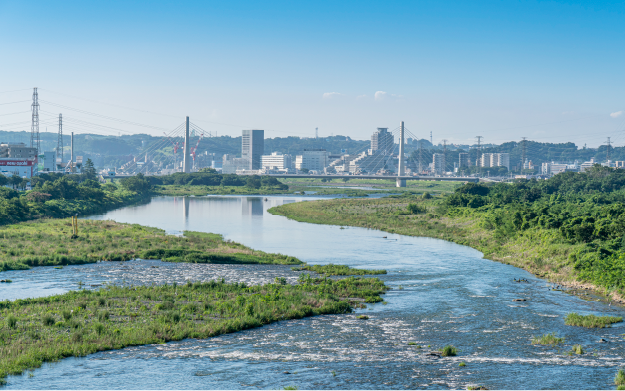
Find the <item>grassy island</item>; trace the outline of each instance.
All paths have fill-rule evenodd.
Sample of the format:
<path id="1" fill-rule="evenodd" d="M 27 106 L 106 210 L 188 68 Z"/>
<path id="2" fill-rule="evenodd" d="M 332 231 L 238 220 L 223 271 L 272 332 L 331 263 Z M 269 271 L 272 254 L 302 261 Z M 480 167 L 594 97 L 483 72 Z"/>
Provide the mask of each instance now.
<path id="1" fill-rule="evenodd" d="M 364 307 L 363 302 L 379 302 L 383 293 L 388 289 L 379 279 L 351 277 L 339 280 L 312 278 L 304 273 L 296 285 L 287 285 L 283 279 L 277 279 L 275 284 L 248 286 L 242 283 L 228 284 L 216 281 L 156 286 L 122 287 L 111 286 L 97 291 L 82 290 L 44 298 L 0 302 L 0 384 L 5 383 L 7 375 L 18 375 L 29 369 L 40 367 L 42 363 L 72 356 L 82 356 L 100 351 L 123 348 L 127 346 L 162 343 L 190 338 L 206 338 L 257 327 L 281 320 L 294 319 L 323 314 L 341 314 L 351 312 L 354 307 Z"/>
<path id="2" fill-rule="evenodd" d="M 43 219 L 0 227 L 0 271 L 26 269 L 37 266 L 56 266 L 74 264 L 94 263 L 98 261 L 123 261 L 135 258 L 156 259 L 171 262 L 212 263 L 300 264 L 297 258 L 280 254 L 274 254 L 257 251 L 236 242 L 224 241 L 221 235 L 216 234 L 186 231 L 183 236 L 168 235 L 162 230 L 134 224 L 125 224 L 112 221 L 86 220 L 79 220 L 77 237 L 73 238 L 71 219 Z"/>
<path id="3" fill-rule="evenodd" d="M 452 194 L 432 197 L 427 192 L 420 196 L 409 194 L 378 199 L 340 199 L 293 203 L 270 209 L 271 213 L 280 214 L 299 221 L 322 224 L 358 226 L 407 235 L 438 238 L 469 246 L 482 251 L 487 258 L 523 268 L 539 276 L 569 285 L 598 288 L 618 300 L 622 300 L 625 290 L 625 170 L 596 166 L 583 173 L 561 173 L 548 180 L 519 180 L 513 183 L 477 184 L 469 183 L 457 188 Z"/>
<path id="4" fill-rule="evenodd" d="M 387 274 L 387 271 L 382 269 L 366 269 L 352 268 L 348 266 L 344 265 L 337 265 L 333 264 L 323 265 L 310 265 L 306 264 L 299 267 L 294 267 L 291 269 L 298 271 L 312 271 L 319 274 L 323 275 L 334 276 L 343 276 L 366 275 L 374 275 Z"/>

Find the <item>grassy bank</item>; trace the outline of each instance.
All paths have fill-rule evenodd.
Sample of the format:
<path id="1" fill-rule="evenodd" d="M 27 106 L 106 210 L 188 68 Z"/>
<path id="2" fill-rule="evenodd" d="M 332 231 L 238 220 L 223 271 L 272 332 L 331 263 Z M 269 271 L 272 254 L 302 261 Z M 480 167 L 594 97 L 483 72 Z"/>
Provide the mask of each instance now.
<path id="1" fill-rule="evenodd" d="M 270 209 L 271 213 L 283 215 L 298 221 L 322 224 L 346 225 L 377 229 L 398 234 L 438 238 L 469 246 L 483 252 L 486 258 L 523 268 L 539 276 L 570 285 L 593 287 L 610 295 L 617 300 L 622 300 L 625 284 L 625 193 L 621 185 L 625 170 L 598 169 L 584 174 L 559 175 L 547 181 L 522 182 L 514 184 L 498 184 L 489 186 L 469 184 L 459 188 L 451 195 L 431 198 L 408 195 L 378 199 L 339 199 L 287 204 Z"/>
<path id="2" fill-rule="evenodd" d="M 175 196 L 188 196 L 192 195 L 196 196 L 215 195 L 265 195 L 284 194 L 293 193 L 288 190 L 273 188 L 253 188 L 242 186 L 217 186 L 195 185 L 157 185 L 152 187 L 152 195 Z"/>
<path id="3" fill-rule="evenodd" d="M 382 269 L 364 269 L 352 268 L 348 266 L 344 265 L 337 265 L 333 264 L 323 265 L 306 265 L 308 264 L 297 267 L 291 269 L 298 271 L 312 271 L 319 274 L 323 275 L 334 276 L 343 276 L 366 275 L 374 275 L 387 274 L 387 271 Z"/>
<path id="4" fill-rule="evenodd" d="M 360 179 L 356 178 L 342 179 L 334 179 L 330 178 L 284 178 L 280 181 L 291 188 L 309 186 L 326 186 L 330 187 L 337 186 L 353 186 L 357 189 L 360 186 L 368 186 L 399 190 L 403 189 L 412 190 L 419 192 L 442 193 L 451 193 L 462 184 L 455 182 L 431 181 L 407 181 L 407 188 L 396 188 L 396 181 L 394 178 L 386 179 Z"/>
<path id="5" fill-rule="evenodd" d="M 152 259 L 160 259 L 170 262 L 214 263 L 298 264 L 302 263 L 297 258 L 279 254 L 273 254 L 253 250 L 241 244 L 229 241 L 224 241 L 221 235 L 188 231 L 181 237 L 165 234 L 164 230 L 136 225 L 118 223 L 113 221 L 79 220 L 78 224 L 79 236 L 72 239 L 71 219 L 43 219 L 0 227 L 0 271 L 26 269 L 36 266 L 50 266 L 92 263 L 102 260 L 107 261 L 123 261 L 135 258 Z"/>
<path id="6" fill-rule="evenodd" d="M 97 291 L 79 291 L 45 298 L 0 302 L 0 384 L 6 382 L 7 375 L 19 375 L 26 370 L 39 367 L 42 363 L 72 356 L 82 356 L 100 351 L 122 348 L 128 346 L 168 342 L 191 338 L 206 338 L 257 327 L 281 320 L 294 319 L 323 314 L 339 314 L 351 312 L 353 307 L 361 307 L 363 301 L 372 302 L 381 301 L 380 295 L 388 288 L 377 278 L 349 278 L 338 280 L 315 279 L 303 274 L 297 286 L 280 283 L 248 287 L 242 283 L 227 284 L 222 282 L 188 283 L 182 286 L 171 285 L 144 287 L 110 287 Z"/>

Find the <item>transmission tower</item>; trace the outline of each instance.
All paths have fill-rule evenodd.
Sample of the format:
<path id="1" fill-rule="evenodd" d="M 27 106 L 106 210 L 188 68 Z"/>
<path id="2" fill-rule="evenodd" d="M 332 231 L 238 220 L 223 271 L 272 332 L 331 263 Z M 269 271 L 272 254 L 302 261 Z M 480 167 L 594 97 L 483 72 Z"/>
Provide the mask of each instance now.
<path id="1" fill-rule="evenodd" d="M 318 128 L 315 128 L 315 139 L 318 139 Z"/>
<path id="2" fill-rule="evenodd" d="M 30 147 L 35 149 L 35 158 L 33 171 L 33 175 L 37 175 L 38 171 L 38 159 L 40 148 L 39 122 L 39 113 L 38 94 L 36 86 L 33 91 L 33 102 L 31 106 L 32 112 L 31 134 Z"/>
<path id="3" fill-rule="evenodd" d="M 477 142 L 477 153 L 476 166 L 478 167 L 480 166 L 479 161 L 480 161 L 481 147 L 481 138 L 482 140 L 483 136 L 476 136 Z"/>
<path id="4" fill-rule="evenodd" d="M 522 137 L 522 158 L 521 171 L 524 168 L 526 160 L 526 137 Z"/>
<path id="5" fill-rule="evenodd" d="M 62 125 L 62 114 L 59 114 L 59 128 L 58 132 L 57 151 L 57 159 L 60 158 L 62 163 L 64 162 L 63 140 Z"/>
<path id="6" fill-rule="evenodd" d="M 611 144 L 610 137 L 607 137 L 606 145 L 607 144 L 606 157 L 608 164 L 610 161 L 610 148 Z"/>
<path id="7" fill-rule="evenodd" d="M 433 144 L 432 133 L 432 131 L 430 131 L 430 143 Z"/>

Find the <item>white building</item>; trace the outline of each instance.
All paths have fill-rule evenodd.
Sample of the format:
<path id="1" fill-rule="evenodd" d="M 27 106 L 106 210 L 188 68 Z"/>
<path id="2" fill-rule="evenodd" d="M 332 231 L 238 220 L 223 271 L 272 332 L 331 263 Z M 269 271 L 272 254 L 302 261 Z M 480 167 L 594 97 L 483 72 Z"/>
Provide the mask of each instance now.
<path id="1" fill-rule="evenodd" d="M 224 174 L 236 174 L 237 171 L 249 169 L 249 159 L 237 158 L 231 155 L 225 154 L 223 155 L 222 172 Z"/>
<path id="2" fill-rule="evenodd" d="M 274 152 L 270 155 L 263 155 L 261 158 L 261 164 L 262 168 L 274 169 L 281 170 L 287 170 L 292 168 L 292 160 L 291 155 L 286 154 L 286 155 L 279 152 Z"/>
<path id="3" fill-rule="evenodd" d="M 306 169 L 310 171 L 313 170 L 317 171 L 322 172 L 327 165 L 329 164 L 328 160 L 328 152 L 324 149 L 305 149 L 302 155 L 297 155 L 295 165 L 297 170 L 301 170 Z"/>
<path id="4" fill-rule="evenodd" d="M 434 153 L 433 156 L 432 168 L 435 174 L 442 175 L 445 171 L 445 155 L 443 154 L 438 153 Z"/>
<path id="5" fill-rule="evenodd" d="M 482 167 L 506 167 L 509 171 L 510 167 L 509 158 L 509 153 L 483 153 L 481 158 L 480 165 Z"/>

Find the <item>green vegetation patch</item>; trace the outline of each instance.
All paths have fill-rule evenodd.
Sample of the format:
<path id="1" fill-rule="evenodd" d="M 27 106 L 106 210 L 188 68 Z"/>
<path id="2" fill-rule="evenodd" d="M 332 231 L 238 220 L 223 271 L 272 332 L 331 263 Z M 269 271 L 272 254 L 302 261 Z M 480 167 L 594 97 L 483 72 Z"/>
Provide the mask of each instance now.
<path id="1" fill-rule="evenodd" d="M 452 356 L 456 356 L 457 354 L 457 349 L 451 345 L 446 345 L 440 350 L 441 354 L 441 356 L 445 357 Z"/>
<path id="2" fill-rule="evenodd" d="M 243 283 L 227 284 L 223 282 L 189 283 L 182 286 L 170 285 L 143 287 L 109 287 L 96 291 L 83 290 L 44 298 L 0 302 L 0 384 L 9 375 L 17 375 L 28 369 L 40 367 L 42 363 L 72 356 L 82 356 L 100 351 L 122 348 L 128 346 L 168 342 L 191 338 L 206 338 L 257 327 L 284 319 L 294 319 L 323 314 L 339 314 L 351 312 L 353 307 L 361 306 L 361 299 L 382 295 L 388 288 L 377 278 L 350 277 L 338 280 L 322 279 L 308 279 L 296 285 L 278 283 L 259 286 L 247 286 Z"/>
<path id="3" fill-rule="evenodd" d="M 124 261 L 136 258 L 151 259 L 160 259 L 171 262 L 214 263 L 301 264 L 297 258 L 280 254 L 274 254 L 256 251 L 236 242 L 224 241 L 222 235 L 188 231 L 182 236 L 167 235 L 163 230 L 138 225 L 96 220 L 78 220 L 78 237 L 72 239 L 72 227 L 70 219 L 44 219 L 0 227 L 0 271 L 11 270 L 21 270 L 37 266 L 51 266 L 92 263 L 99 261 Z"/>
<path id="4" fill-rule="evenodd" d="M 364 269 L 352 268 L 348 266 L 342 265 L 329 264 L 327 265 L 305 265 L 298 267 L 292 269 L 298 271 L 304 271 L 302 270 L 317 272 L 315 273 L 331 276 L 365 275 L 374 275 L 387 274 L 387 271 L 382 269 Z"/>
<path id="5" fill-rule="evenodd" d="M 599 328 L 610 327 L 612 323 L 617 323 L 622 322 L 622 317 L 607 316 L 585 315 L 580 315 L 576 313 L 569 313 L 565 319 L 565 325 L 574 326 L 584 327 L 589 328 Z"/>
<path id="6" fill-rule="evenodd" d="M 550 334 L 545 334 L 539 337 L 533 337 L 531 341 L 532 344 L 551 345 L 556 345 L 564 342 L 564 338 L 560 338 L 556 337 L 553 333 L 548 333 Z"/>

